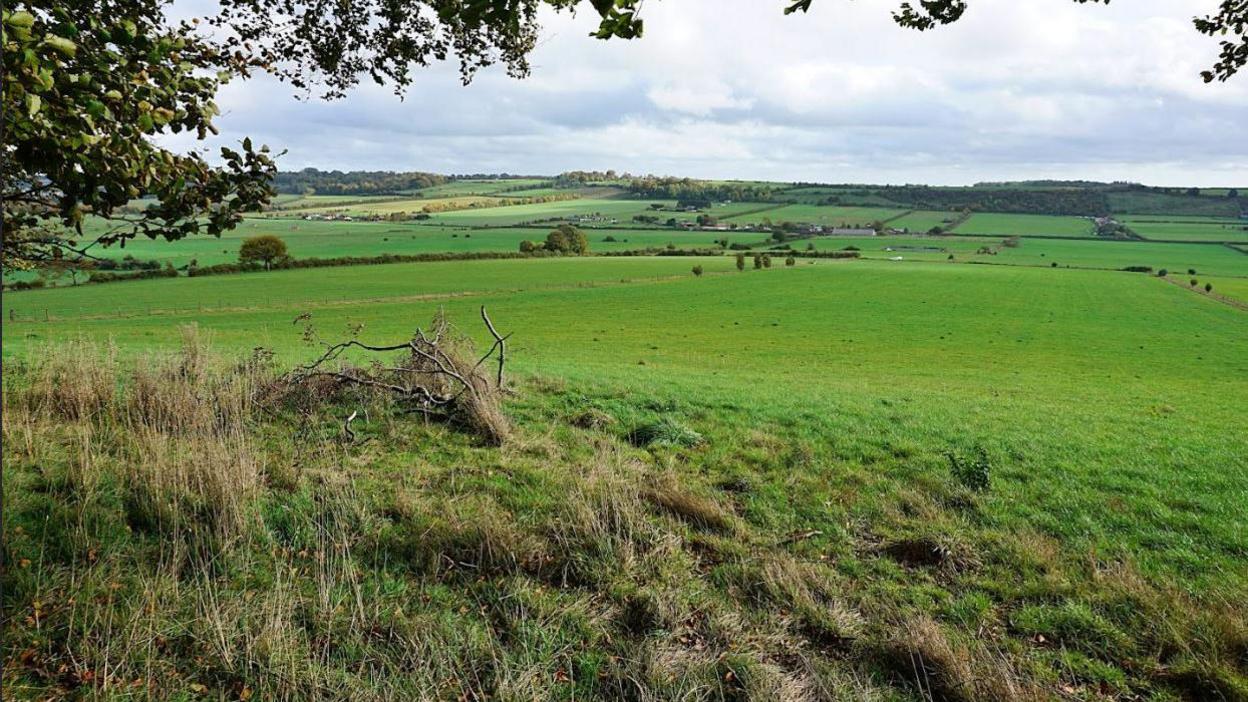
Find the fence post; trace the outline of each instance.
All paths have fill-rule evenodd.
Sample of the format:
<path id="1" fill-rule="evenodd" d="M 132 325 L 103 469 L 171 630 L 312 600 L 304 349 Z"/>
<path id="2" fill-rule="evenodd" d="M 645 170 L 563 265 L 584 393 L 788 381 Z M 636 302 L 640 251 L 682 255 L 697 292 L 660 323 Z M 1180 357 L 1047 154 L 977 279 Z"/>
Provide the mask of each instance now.
<path id="1" fill-rule="evenodd" d="M 16 321 L 15 310 L 14 308 L 11 308 L 9 314 L 9 318 L 11 322 Z"/>
<path id="2" fill-rule="evenodd" d="M 45 322 L 51 321 L 50 320 L 49 311 L 45 307 L 44 311 L 45 315 Z"/>

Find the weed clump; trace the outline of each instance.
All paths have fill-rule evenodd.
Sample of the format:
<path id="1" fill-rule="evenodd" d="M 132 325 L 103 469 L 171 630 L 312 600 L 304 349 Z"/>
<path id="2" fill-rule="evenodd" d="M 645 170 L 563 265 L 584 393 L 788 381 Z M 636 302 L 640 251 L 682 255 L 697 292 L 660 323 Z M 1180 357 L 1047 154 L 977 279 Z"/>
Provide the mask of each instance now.
<path id="1" fill-rule="evenodd" d="M 582 429 L 593 430 L 600 430 L 608 428 L 616 423 L 615 417 L 608 413 L 598 408 L 590 407 L 579 412 L 572 416 L 569 421 L 572 425 Z"/>
<path id="2" fill-rule="evenodd" d="M 966 487 L 977 492 L 989 490 L 990 485 L 992 465 L 986 450 L 981 447 L 976 447 L 970 454 L 954 451 L 947 452 L 946 456 L 949 462 L 952 475 L 957 481 Z"/>
<path id="3" fill-rule="evenodd" d="M 703 444 L 706 440 L 701 434 L 672 418 L 665 416 L 657 420 L 638 426 L 629 435 L 629 442 L 638 447 L 663 447 L 661 446 L 690 448 Z"/>

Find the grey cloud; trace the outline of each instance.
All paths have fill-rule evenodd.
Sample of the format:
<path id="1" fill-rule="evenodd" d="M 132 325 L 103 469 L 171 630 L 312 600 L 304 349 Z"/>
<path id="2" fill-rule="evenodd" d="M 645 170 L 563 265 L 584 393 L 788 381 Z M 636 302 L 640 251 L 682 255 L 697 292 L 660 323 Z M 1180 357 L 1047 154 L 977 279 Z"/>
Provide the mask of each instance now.
<path id="1" fill-rule="evenodd" d="M 252 137 L 288 152 L 283 167 L 420 169 L 456 172 L 551 173 L 570 168 L 606 168 L 712 177 L 955 183 L 1023 177 L 1116 178 L 1159 183 L 1248 184 L 1248 141 L 1239 136 L 1248 120 L 1248 74 L 1227 85 L 1204 86 L 1194 74 L 1213 48 L 1186 25 L 1187 15 L 1165 0 L 1150 0 L 1093 7 L 1054 0 L 979 0 L 963 24 L 921 36 L 894 28 L 879 4 L 824 1 L 807 17 L 785 18 L 776 3 L 747 0 L 675 0 L 647 5 L 647 37 L 635 42 L 600 42 L 585 37 L 593 18 L 548 17 L 547 36 L 534 58 L 535 75 L 521 82 L 487 70 L 470 87 L 461 87 L 451 65 L 426 69 L 403 101 L 373 85 L 335 103 L 293 101 L 289 88 L 264 80 L 231 87 L 221 98 L 223 141 Z"/>

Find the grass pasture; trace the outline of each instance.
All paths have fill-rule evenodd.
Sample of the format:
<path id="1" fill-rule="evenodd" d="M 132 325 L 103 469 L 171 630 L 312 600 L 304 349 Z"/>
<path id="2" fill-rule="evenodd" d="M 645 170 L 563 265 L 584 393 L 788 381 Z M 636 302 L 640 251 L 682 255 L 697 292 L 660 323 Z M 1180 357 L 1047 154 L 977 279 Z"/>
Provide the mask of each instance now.
<path id="1" fill-rule="evenodd" d="M 1190 219 L 1183 221 L 1161 221 L 1157 219 L 1129 219 L 1123 222 L 1143 238 L 1151 240 L 1221 242 L 1248 243 L 1248 220 L 1221 220 L 1214 218 L 1204 220 Z"/>
<path id="2" fill-rule="evenodd" d="M 37 289 L 3 295 L 4 692 L 11 699 L 709 700 L 842 700 L 995 702 L 1248 700 L 1248 536 L 1243 517 L 1248 491 L 1248 309 L 1248 289 L 1248 254 L 1227 244 L 1095 240 L 1079 218 L 976 213 L 966 224 L 984 236 L 818 237 L 787 242 L 796 250 L 858 248 L 861 260 L 771 257 L 771 269 L 736 271 L 735 256 L 594 256 L 347 266 Z M 693 219 L 698 213 L 649 212 L 649 201 L 591 199 L 441 213 L 419 223 L 318 222 L 258 216 L 224 238 L 132 243 L 123 251 L 143 260 L 233 262 L 241 239 L 268 232 L 284 237 L 294 257 L 507 251 L 550 230 L 522 222 L 598 214 L 585 228 L 592 251 L 710 247 L 719 239 L 771 248 L 767 233 L 631 227 L 634 213 Z M 476 376 L 473 405 L 447 393 L 458 424 L 443 424 L 375 389 L 345 387 L 340 374 L 293 386 L 285 373 L 323 352 L 315 340 L 399 344 L 440 313 L 457 325 L 453 366 Z M 868 223 L 905 210 L 736 202 L 707 212 L 730 222 Z M 483 306 L 507 338 L 506 392 L 493 392 L 494 366 L 476 361 L 490 340 L 478 320 Z M 337 370 L 350 375 L 419 362 L 408 350 L 380 362 L 355 348 Z M 472 199 L 507 181 L 456 181 L 421 196 Z M 951 215 L 914 211 L 891 225 L 927 230 Z M 474 406 L 500 427 L 497 443 L 473 429 Z M 1169 269 L 1169 278 L 1119 271 L 1127 265 Z M 1218 228 L 1226 223 L 1173 221 L 1158 226 Z M 1214 285 L 1213 297 L 1190 289 L 1189 277 Z"/>
<path id="3" fill-rule="evenodd" d="M 953 213 L 934 211 L 920 211 L 911 212 L 902 216 L 888 221 L 888 227 L 898 229 L 905 229 L 918 233 L 924 233 L 937 226 L 948 229 L 950 222 L 955 220 L 958 215 Z"/>
<path id="4" fill-rule="evenodd" d="M 73 317 L 121 315 L 145 315 L 149 312 L 170 309 L 276 307 L 294 311 L 302 305 L 362 304 L 376 299 L 395 298 L 446 297 L 495 291 L 517 291 L 541 287 L 564 288 L 585 285 L 618 283 L 641 278 L 663 278 L 688 275 L 693 263 L 700 263 L 709 272 L 727 271 L 735 265 L 730 257 L 631 257 L 627 258 L 567 258 L 495 260 L 471 262 L 482 265 L 467 266 L 461 261 L 302 269 L 169 280 L 141 280 L 114 284 L 28 291 L 4 297 L 3 308 L 6 319 L 13 309 L 20 316 L 42 316 L 45 309 L 50 316 Z M 151 343 L 151 339 L 136 340 L 139 346 Z M 246 313 L 237 317 L 245 323 Z"/>
<path id="5" fill-rule="evenodd" d="M 407 254 L 471 251 L 516 250 L 520 239 L 507 231 L 487 232 L 467 232 L 459 228 L 420 226 L 411 223 L 310 221 L 285 217 L 281 218 L 248 218 L 237 228 L 219 237 L 195 236 L 171 242 L 141 238 L 129 241 L 124 249 L 118 246 L 93 250 L 95 256 L 118 259 L 130 254 L 137 259 L 167 261 L 179 268 L 196 259 L 201 266 L 238 261 L 239 246 L 247 238 L 269 234 L 281 237 L 286 243 L 290 255 L 296 258 L 328 258 L 344 256 L 373 256 L 386 253 Z"/>
<path id="6" fill-rule="evenodd" d="M 864 207 L 850 207 L 792 204 L 753 214 L 726 217 L 722 218 L 738 222 L 760 222 L 765 217 L 774 223 L 791 222 L 802 224 L 814 224 L 826 226 L 869 226 L 876 221 L 883 221 L 901 214 L 906 210 Z"/>
<path id="7" fill-rule="evenodd" d="M 737 273 L 730 257 L 489 261 L 393 265 L 141 282 L 4 296 L 5 309 L 25 299 L 56 309 L 53 322 L 6 322 L 4 527 L 14 571 L 5 584 L 6 611 L 39 613 L 8 620 L 4 687 L 16 697 L 79 694 L 100 674 L 159 698 L 356 696 L 390 698 L 505 696 L 518 688 L 536 699 L 617 698 L 639 688 L 655 698 L 778 699 L 790 685 L 838 687 L 851 699 L 928 699 L 895 657 L 930 656 L 933 679 L 972 700 L 1043 699 L 1053 690 L 1179 700 L 1191 688 L 1238 692 L 1247 681 L 1233 655 L 1248 624 L 1235 606 L 1248 592 L 1248 540 L 1239 517 L 1248 494 L 1248 438 L 1240 431 L 1248 390 L 1245 312 L 1147 276 L 1105 271 L 830 260 Z M 259 345 L 275 350 L 280 368 L 314 355 L 290 320 L 303 311 L 330 339 L 356 330 L 370 344 L 399 340 L 441 308 L 482 342 L 472 321 L 483 304 L 510 339 L 513 438 L 500 450 L 360 397 L 253 412 L 234 392 L 272 382 L 237 360 Z M 218 297 L 224 307 L 118 318 L 77 316 L 79 307 L 102 311 Z M 945 455 L 986 462 L 988 488 L 972 490 Z M 184 423 L 127 429 L 161 407 L 178 407 Z M 342 442 L 342 417 L 363 408 L 355 443 Z M 177 645 L 143 645 L 153 631 L 176 632 Z M 80 374 L 71 386 L 50 380 L 70 361 Z M 200 507 L 160 518 L 162 499 Z M 323 631 L 334 631 L 334 655 L 317 657 Z M 101 403 L 82 415 L 55 398 Z M 210 566 L 190 547 L 208 538 Z M 713 273 L 696 279 L 687 269 L 697 261 Z M 40 671 L 64 663 L 69 674 L 53 678 Z"/>
<path id="8" fill-rule="evenodd" d="M 1017 214 L 976 213 L 956 228 L 955 233 L 969 235 L 1034 236 L 1057 237 L 1094 237 L 1093 225 L 1090 219 L 1078 217 Z"/>
<path id="9" fill-rule="evenodd" d="M 1189 276 L 1175 275 L 1180 281 L 1186 278 L 1195 277 L 1198 281 L 1198 286 L 1202 288 L 1205 283 L 1213 284 L 1213 293 L 1223 295 L 1248 305 L 1248 278 L 1244 277 L 1234 278 L 1207 276 Z"/>
<path id="10" fill-rule="evenodd" d="M 431 222 L 464 226 L 512 226 L 537 221 L 568 218 L 590 217 L 599 219 L 584 222 L 582 226 L 611 226 L 629 222 L 635 214 L 649 213 L 649 202 L 637 200 L 579 199 L 573 200 L 475 210 L 463 210 L 433 214 Z M 675 205 L 674 201 L 664 201 L 667 206 Z"/>
<path id="11" fill-rule="evenodd" d="M 501 201 L 498 197 L 467 195 L 465 196 L 430 198 L 404 198 L 382 197 L 356 200 L 322 205 L 314 204 L 308 207 L 297 206 L 288 206 L 284 211 L 298 215 L 307 214 L 341 213 L 352 216 L 383 215 L 398 213 L 416 214 L 427 208 L 444 211 L 496 207 Z"/>

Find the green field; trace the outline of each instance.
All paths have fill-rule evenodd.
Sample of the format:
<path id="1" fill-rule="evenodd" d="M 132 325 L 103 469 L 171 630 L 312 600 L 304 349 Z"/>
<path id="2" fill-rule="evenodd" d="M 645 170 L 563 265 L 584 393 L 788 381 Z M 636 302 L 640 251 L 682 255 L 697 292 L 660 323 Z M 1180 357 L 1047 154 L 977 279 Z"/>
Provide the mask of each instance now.
<path id="1" fill-rule="evenodd" d="M 119 259 L 127 255 L 143 260 L 169 261 L 178 268 L 196 259 L 201 266 L 238 261 L 238 248 L 246 238 L 268 234 L 277 235 L 286 242 L 290 255 L 296 258 L 328 258 L 344 256 L 373 256 L 386 253 L 403 254 L 462 251 L 515 251 L 522 237 L 508 230 L 477 232 L 408 223 L 312 221 L 283 217 L 279 218 L 248 218 L 237 228 L 219 237 L 195 236 L 172 242 L 139 238 L 128 241 L 124 249 L 118 246 L 93 250 L 95 256 Z"/>
<path id="2" fill-rule="evenodd" d="M 1199 287 L 1207 283 L 1213 284 L 1214 293 L 1226 296 L 1248 305 L 1248 278 L 1229 278 L 1197 275 Z M 1180 275 L 1175 275 L 1181 280 L 1186 276 Z"/>
<path id="3" fill-rule="evenodd" d="M 567 218 L 592 218 L 592 221 L 583 221 L 584 226 L 606 226 L 629 222 L 633 215 L 647 213 L 649 209 L 649 201 L 577 199 L 573 200 L 477 210 L 464 210 L 434 214 L 431 221 L 438 223 L 472 226 L 507 226 L 537 221 Z M 674 205 L 674 201 L 666 201 L 667 206 Z"/>
<path id="4" fill-rule="evenodd" d="M 1127 218 L 1123 222 L 1144 239 L 1172 241 L 1199 241 L 1248 243 L 1248 220 L 1216 220 L 1160 221 L 1149 219 L 1137 219 Z"/>
<path id="5" fill-rule="evenodd" d="M 1182 572 L 1196 590 L 1239 582 L 1247 575 L 1241 556 L 1248 542 L 1233 514 L 1243 502 L 1248 441 L 1223 431 L 1242 420 L 1248 380 L 1243 351 L 1248 322 L 1243 313 L 1144 276 L 1106 272 L 970 266 L 908 267 L 852 261 L 692 278 L 688 260 L 581 260 L 415 264 L 136 283 L 6 296 L 5 309 L 23 300 L 68 316 L 85 307 L 105 312 L 220 298 L 226 311 L 5 325 L 5 354 L 19 357 L 34 344 L 85 334 L 133 350 L 177 344 L 179 325 L 195 321 L 225 350 L 270 345 L 289 359 L 303 353 L 291 316 L 308 308 L 326 330 L 363 322 L 369 341 L 397 338 L 440 305 L 462 320 L 483 303 L 517 335 L 517 371 L 557 376 L 569 382 L 603 384 L 594 394 L 662 387 L 708 409 L 721 402 L 745 403 L 744 417 L 821 416 L 864 424 L 833 444 L 865 451 L 853 434 L 893 417 L 890 438 L 925 457 L 933 447 L 961 441 L 989 442 L 1007 454 L 988 523 L 1023 519 L 1076 549 L 1093 548 L 1130 557 L 1153 575 Z M 1102 497 L 1129 485 L 1140 489 L 1119 512 L 1100 510 Z M 870 409 L 885 400 L 901 405 L 882 414 Z M 715 270 L 728 271 L 729 259 L 709 259 Z M 981 396 L 986 382 L 994 388 L 992 400 Z M 335 298 L 326 306 L 319 299 L 331 289 Z M 748 301 L 747 305 L 719 305 L 725 299 Z M 675 275 L 662 283 L 642 278 Z M 1199 525 L 1201 540 L 1189 539 Z"/>
<path id="6" fill-rule="evenodd" d="M 896 229 L 906 229 L 916 233 L 924 233 L 936 227 L 948 228 L 950 222 L 957 218 L 957 214 L 944 212 L 930 211 L 914 211 L 903 216 L 888 221 L 888 227 Z"/>
<path id="7" fill-rule="evenodd" d="M 125 256 L 170 263 L 179 269 L 194 260 L 201 266 L 236 262 L 243 239 L 267 233 L 282 237 L 294 259 L 362 256 L 517 251 L 522 240 L 543 241 L 547 227 L 515 228 L 509 222 L 608 211 L 619 224 L 585 223 L 592 251 L 603 253 L 650 248 L 709 248 L 721 239 L 765 248 L 771 245 L 767 232 L 690 231 L 662 226 L 641 226 L 631 221 L 631 213 L 650 213 L 664 220 L 692 221 L 700 212 L 649 211 L 649 203 L 634 201 L 596 201 L 578 200 L 448 213 L 420 222 L 352 222 L 303 220 L 291 215 L 250 218 L 220 238 L 197 236 L 171 242 L 142 238 L 129 241 L 125 247 L 94 248 L 93 255 L 117 260 Z M 1226 276 L 1248 276 L 1248 258 L 1233 248 L 1209 244 L 1028 238 L 1015 248 L 1001 247 L 1001 240 L 988 237 L 827 237 L 790 242 L 799 251 L 812 244 L 817 250 L 835 250 L 857 245 L 868 259 L 901 256 L 906 260 L 944 260 L 953 253 L 957 262 L 975 261 L 1035 266 L 1056 263 L 1061 266 L 1114 269 L 1144 265 L 1180 272 L 1192 268 L 1204 273 Z M 707 210 L 728 223 L 750 221 L 801 206 L 774 207 L 757 203 L 736 203 Z M 1035 224 L 1025 215 L 978 215 L 957 230 L 959 234 L 976 219 L 1028 223 L 1014 231 L 1048 229 L 1048 217 Z M 933 212 L 917 212 L 889 223 L 894 227 L 935 227 L 945 215 Z M 1224 231 L 1221 224 L 1157 224 L 1161 226 Z M 883 214 L 877 211 L 848 208 L 811 207 L 851 215 Z M 434 224 L 448 219 L 478 222 L 473 228 Z M 103 223 L 88 219 L 86 233 L 102 231 Z M 985 245 L 996 250 L 995 256 L 975 253 Z M 758 211 L 754 214 L 735 217 L 721 213 Z M 892 246 L 906 247 L 892 252 L 883 249 Z M 12 278 L 29 279 L 33 275 L 26 273 Z M 486 220 L 494 220 L 495 228 L 485 226 Z M 916 249 L 937 248 L 942 251 L 925 251 Z"/>
<path id="8" fill-rule="evenodd" d="M 294 215 L 336 213 L 352 216 L 383 215 L 399 213 L 415 214 L 421 212 L 426 208 L 433 210 L 455 210 L 494 207 L 502 201 L 497 197 L 468 195 L 452 197 L 406 198 L 383 197 L 316 203 L 308 203 L 306 207 L 302 201 L 284 206 L 283 211 Z"/>
<path id="9" fill-rule="evenodd" d="M 198 277 L 174 280 L 144 280 L 104 285 L 28 291 L 4 296 L 3 307 L 6 318 L 15 309 L 19 315 L 44 314 L 67 317 L 145 314 L 149 311 L 207 308 L 288 307 L 304 304 L 346 304 L 388 297 L 449 296 L 459 294 L 612 283 L 635 279 L 686 275 L 696 260 L 709 272 L 728 271 L 734 264 L 731 258 L 631 257 L 614 259 L 575 258 L 481 261 L 466 267 L 462 261 L 326 268 Z M 113 293 L 100 296 L 100 292 L 112 289 Z"/>
<path id="10" fill-rule="evenodd" d="M 741 223 L 762 221 L 763 217 L 774 223 L 789 222 L 801 224 L 816 224 L 826 226 L 870 226 L 873 222 L 885 220 L 902 214 L 905 210 L 862 207 L 847 207 L 793 204 L 783 206 L 757 213 L 724 218 Z"/>
<path id="11" fill-rule="evenodd" d="M 1208 244 L 1160 243 L 1153 242 L 1049 239 L 1022 239 L 1015 248 L 1003 245 L 1004 240 L 987 237 L 920 236 L 835 237 L 831 236 L 790 242 L 794 249 L 801 251 L 811 244 L 819 251 L 833 251 L 855 246 L 863 258 L 892 258 L 900 256 L 905 261 L 948 261 L 951 254 L 955 263 L 979 263 L 1007 265 L 1082 268 L 1118 270 L 1130 266 L 1150 266 L 1156 271 L 1166 269 L 1177 274 L 1194 268 L 1201 274 L 1248 277 L 1248 256 L 1228 247 Z M 996 253 L 978 253 L 985 247 Z"/>
<path id="12" fill-rule="evenodd" d="M 796 250 L 857 248 L 863 260 L 771 257 L 771 269 L 737 271 L 734 255 L 540 258 L 347 266 L 14 291 L 2 296 L 4 378 L 5 692 L 14 698 L 107 697 L 97 674 L 129 695 L 162 699 L 625 699 L 1132 700 L 1243 699 L 1248 693 L 1248 537 L 1242 516 L 1248 495 L 1248 310 L 1223 298 L 1248 302 L 1248 254 L 1221 244 L 1099 240 L 1070 233 L 1086 219 L 979 214 L 970 219 L 999 236 L 817 237 L 786 242 Z M 453 212 L 403 224 L 252 218 L 225 238 L 131 243 L 124 251 L 142 259 L 232 261 L 244 237 L 279 233 L 296 257 L 516 250 L 521 239 L 543 239 L 550 226 L 517 227 L 518 222 L 599 212 L 625 226 L 585 227 L 592 251 L 712 245 L 718 238 L 772 248 L 768 233 L 626 227 L 649 202 L 605 199 Z M 323 352 L 317 339 L 400 343 L 441 310 L 478 346 L 458 356 L 471 365 L 489 339 L 478 321 L 483 306 L 507 338 L 507 392 L 498 396 L 508 436 L 496 447 L 464 420 L 452 427 L 403 410 L 390 399 L 321 382 L 292 388 L 283 373 Z M 733 203 L 738 222 L 795 213 L 880 219 L 878 209 Z M 349 374 L 413 361 L 406 353 L 375 367 L 355 351 L 343 357 Z M 1134 264 L 1169 269 L 1169 279 L 1117 270 Z M 939 222 L 946 214 L 919 211 L 897 221 Z M 1191 290 L 1188 277 L 1214 285 L 1214 296 Z"/>
<path id="13" fill-rule="evenodd" d="M 975 213 L 968 220 L 956 227 L 955 231 L 959 234 L 982 235 L 1076 237 L 1090 237 L 1094 235 L 1092 222 L 1087 218 L 1018 214 Z"/>

